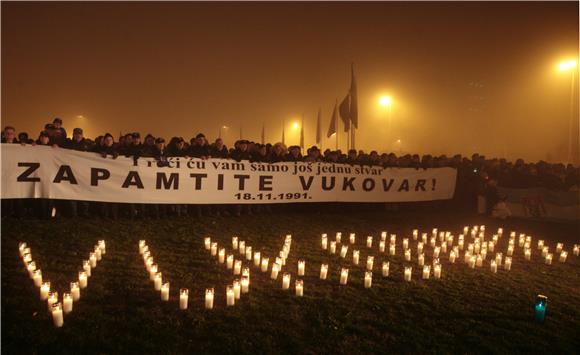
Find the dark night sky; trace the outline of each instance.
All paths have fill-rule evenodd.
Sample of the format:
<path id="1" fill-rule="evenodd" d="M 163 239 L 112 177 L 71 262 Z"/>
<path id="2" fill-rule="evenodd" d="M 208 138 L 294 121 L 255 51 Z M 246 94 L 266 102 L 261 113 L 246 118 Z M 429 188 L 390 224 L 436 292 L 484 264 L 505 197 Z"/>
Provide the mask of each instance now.
<path id="1" fill-rule="evenodd" d="M 267 140 L 280 141 L 282 121 L 286 121 L 288 143 L 298 143 L 298 132 L 290 126 L 305 113 L 306 145 L 313 144 L 316 113 L 321 106 L 325 133 L 335 99 L 342 99 L 350 84 L 350 63 L 354 60 L 359 92 L 360 124 L 358 147 L 385 150 L 388 146 L 407 152 L 455 153 L 518 156 L 536 159 L 558 159 L 565 153 L 570 113 L 570 74 L 553 70 L 559 60 L 578 57 L 578 2 L 392 3 L 2 3 L 2 121 L 36 137 L 42 125 L 56 116 L 62 117 L 70 133 L 74 126 L 84 126 L 88 135 L 134 131 L 166 136 L 181 135 L 187 139 L 201 131 L 214 140 L 220 125 L 230 126 L 224 137 L 229 145 L 238 137 L 242 121 L 245 138 L 259 140 L 262 122 L 266 122 Z M 392 139 L 401 138 L 401 146 L 386 141 L 386 112 L 377 105 L 378 96 L 387 93 L 393 96 Z M 484 85 L 473 89 L 470 82 Z M 335 143 L 323 140 L 324 147 Z"/>

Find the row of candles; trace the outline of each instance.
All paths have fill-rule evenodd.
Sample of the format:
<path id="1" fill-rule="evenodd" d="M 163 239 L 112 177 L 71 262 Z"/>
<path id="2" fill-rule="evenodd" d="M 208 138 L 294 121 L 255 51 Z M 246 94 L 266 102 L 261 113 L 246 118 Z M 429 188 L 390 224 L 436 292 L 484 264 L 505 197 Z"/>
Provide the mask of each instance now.
<path id="1" fill-rule="evenodd" d="M 33 281 L 35 286 L 39 288 L 40 294 L 40 299 L 47 302 L 48 310 L 52 316 L 54 327 L 62 327 L 64 323 L 64 315 L 73 311 L 73 302 L 77 302 L 80 298 L 80 289 L 86 288 L 88 283 L 88 279 L 91 275 L 91 270 L 96 267 L 98 262 L 106 252 L 106 242 L 103 240 L 99 240 L 93 251 L 89 253 L 89 260 L 83 260 L 82 271 L 79 272 L 78 281 L 70 282 L 70 292 L 63 292 L 62 304 L 59 300 L 59 295 L 57 291 L 52 291 L 50 281 L 43 281 L 41 268 L 36 268 L 36 262 L 32 260 L 31 250 L 24 241 L 19 244 L 19 252 L 28 272 L 30 277 Z"/>
<path id="2" fill-rule="evenodd" d="M 163 275 L 159 267 L 155 262 L 150 249 L 145 240 L 139 240 L 139 251 L 142 256 L 145 267 L 149 275 L 149 279 L 153 282 L 154 290 L 160 292 L 160 297 L 162 301 L 169 301 L 170 282 L 163 282 Z M 180 297 L 183 293 L 184 302 L 183 309 L 187 309 L 187 305 L 188 289 L 180 289 Z M 181 298 L 180 299 L 180 307 L 182 307 L 182 303 Z"/>

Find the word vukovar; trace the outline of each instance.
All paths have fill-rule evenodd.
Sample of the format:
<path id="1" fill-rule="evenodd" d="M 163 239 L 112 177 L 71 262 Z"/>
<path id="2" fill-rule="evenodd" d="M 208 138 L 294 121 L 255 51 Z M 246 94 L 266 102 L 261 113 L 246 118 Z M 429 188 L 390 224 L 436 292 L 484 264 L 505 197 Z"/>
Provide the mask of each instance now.
<path id="1" fill-rule="evenodd" d="M 381 179 L 346 176 L 309 176 L 297 175 L 303 191 L 309 191 L 315 182 L 324 191 L 339 189 L 343 191 L 357 191 L 359 186 L 363 191 L 374 191 L 378 185 L 386 192 L 393 190 L 398 192 L 407 191 L 426 191 L 427 179 L 400 179 L 395 185 L 395 179 L 380 178 Z M 227 176 L 238 182 L 237 191 L 246 191 L 246 182 L 258 184 L 258 191 L 273 191 L 273 175 L 256 175 L 235 174 Z M 179 189 L 181 173 L 174 173 L 156 172 L 155 189 L 160 190 Z M 41 168 L 41 164 L 37 162 L 19 162 L 18 167 L 25 169 L 17 176 L 17 181 L 22 183 L 33 182 L 41 182 L 41 177 L 33 176 L 37 170 Z M 78 181 L 70 165 L 60 165 L 52 181 L 59 184 L 65 182 L 74 185 L 78 185 Z M 138 171 L 129 170 L 120 188 L 131 188 L 144 189 L 145 185 Z M 109 180 L 111 173 L 108 169 L 90 167 L 90 186 L 98 186 L 102 182 Z M 208 185 L 208 173 L 190 173 L 188 177 L 193 183 L 193 189 L 201 190 Z M 225 174 L 220 173 L 213 175 L 218 178 L 213 182 L 218 191 L 224 189 Z M 435 191 L 436 179 L 429 179 L 429 188 Z"/>

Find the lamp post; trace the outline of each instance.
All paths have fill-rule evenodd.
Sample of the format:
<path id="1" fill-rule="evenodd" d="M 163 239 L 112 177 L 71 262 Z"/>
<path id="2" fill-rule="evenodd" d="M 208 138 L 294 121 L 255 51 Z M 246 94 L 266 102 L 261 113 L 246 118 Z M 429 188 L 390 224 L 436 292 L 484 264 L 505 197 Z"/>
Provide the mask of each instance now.
<path id="1" fill-rule="evenodd" d="M 570 114 L 569 123 L 568 146 L 568 163 L 572 163 L 572 139 L 573 135 L 572 133 L 573 129 L 574 113 L 574 98 L 575 80 L 576 68 L 577 64 L 576 60 L 568 60 L 563 62 L 559 63 L 558 68 L 559 71 L 564 72 L 571 71 L 570 101 Z"/>
<path id="2" fill-rule="evenodd" d="M 227 130 L 228 128 L 227 126 L 223 125 L 222 124 L 219 128 L 219 131 L 218 138 L 222 138 L 222 129 Z"/>

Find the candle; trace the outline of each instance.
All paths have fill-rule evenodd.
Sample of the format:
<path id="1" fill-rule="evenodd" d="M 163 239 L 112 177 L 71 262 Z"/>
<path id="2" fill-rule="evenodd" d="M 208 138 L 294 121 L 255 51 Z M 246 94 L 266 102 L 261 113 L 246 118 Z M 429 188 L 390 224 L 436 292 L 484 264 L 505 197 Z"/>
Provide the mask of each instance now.
<path id="1" fill-rule="evenodd" d="M 241 255 L 244 255 L 245 254 L 245 250 L 246 246 L 245 245 L 245 241 L 239 241 L 238 245 L 238 249 Z"/>
<path id="2" fill-rule="evenodd" d="M 490 268 L 492 273 L 497 273 L 497 266 L 498 266 L 495 260 L 492 260 L 490 264 Z"/>
<path id="3" fill-rule="evenodd" d="M 83 269 L 88 277 L 92 276 L 91 275 L 91 262 L 88 260 L 84 260 L 83 263 Z"/>
<path id="4" fill-rule="evenodd" d="M 405 255 L 405 259 L 406 261 L 410 261 L 411 259 L 411 251 L 412 250 L 409 249 L 405 250 L 404 255 Z"/>
<path id="5" fill-rule="evenodd" d="M 455 263 L 456 258 L 456 254 L 454 250 L 452 250 L 449 255 L 449 262 L 451 263 Z"/>
<path id="6" fill-rule="evenodd" d="M 33 261 L 29 263 L 28 262 L 27 269 L 30 278 L 33 279 L 34 275 L 34 271 L 36 270 L 36 265 L 34 261 Z"/>
<path id="7" fill-rule="evenodd" d="M 267 257 L 265 257 L 261 259 L 261 271 L 263 272 L 267 272 L 269 263 L 269 258 Z"/>
<path id="8" fill-rule="evenodd" d="M 348 274 L 349 270 L 345 268 L 342 268 L 341 271 L 340 284 L 342 285 L 346 285 L 348 280 Z"/>
<path id="9" fill-rule="evenodd" d="M 514 249 L 513 246 L 509 245 L 511 246 L 508 246 L 507 253 L 505 253 L 509 256 L 512 256 L 513 254 Z"/>
<path id="10" fill-rule="evenodd" d="M 281 257 L 276 257 L 275 263 L 277 263 L 277 265 L 278 263 L 280 270 L 283 264 L 283 261 Z"/>
<path id="11" fill-rule="evenodd" d="M 70 293 L 72 297 L 73 301 L 78 301 L 80 298 L 80 290 L 79 283 L 77 282 L 71 282 L 70 285 Z"/>
<path id="12" fill-rule="evenodd" d="M 528 260 L 532 259 L 531 258 L 531 251 L 530 249 L 526 249 L 524 255 L 525 255 L 525 259 Z"/>
<path id="13" fill-rule="evenodd" d="M 237 250 L 238 248 L 238 238 L 237 236 L 233 236 L 232 239 L 232 249 Z"/>
<path id="14" fill-rule="evenodd" d="M 325 280 L 326 280 L 328 271 L 328 264 L 321 264 L 320 275 L 320 279 Z"/>
<path id="15" fill-rule="evenodd" d="M 403 248 L 404 250 L 408 249 L 409 240 L 408 238 L 404 238 L 403 241 Z"/>
<path id="16" fill-rule="evenodd" d="M 412 267 L 405 267 L 404 274 L 404 280 L 408 282 L 410 282 L 412 277 Z"/>
<path id="17" fill-rule="evenodd" d="M 458 246 L 459 250 L 463 250 L 464 248 L 464 241 L 463 239 L 459 239 L 458 242 Z"/>
<path id="18" fill-rule="evenodd" d="M 210 250 L 211 248 L 211 238 L 209 237 L 205 237 L 204 240 L 204 246 L 206 250 Z"/>
<path id="19" fill-rule="evenodd" d="M 470 268 L 474 269 L 476 264 L 476 260 L 475 256 L 470 256 L 469 259 L 468 264 L 469 268 Z"/>
<path id="20" fill-rule="evenodd" d="M 464 255 L 464 261 L 465 263 L 469 263 L 469 261 L 472 255 L 467 250 Z"/>
<path id="21" fill-rule="evenodd" d="M 434 275 L 435 279 L 439 279 L 441 278 L 441 274 L 442 270 L 441 264 L 435 264 L 434 267 Z"/>
<path id="22" fill-rule="evenodd" d="M 211 243 L 210 252 L 212 256 L 216 256 L 217 254 L 218 248 L 218 244 L 217 242 L 213 242 Z"/>
<path id="23" fill-rule="evenodd" d="M 382 241 L 386 240 L 387 234 L 388 234 L 387 231 L 382 231 L 381 234 L 381 240 L 384 240 Z"/>
<path id="24" fill-rule="evenodd" d="M 518 243 L 519 247 L 523 247 L 525 242 L 525 238 L 520 236 L 519 238 L 519 242 Z"/>
<path id="25" fill-rule="evenodd" d="M 497 232 L 500 237 L 502 236 L 503 232 L 503 228 L 499 227 L 501 228 L 498 228 Z"/>
<path id="26" fill-rule="evenodd" d="M 422 253 L 420 254 L 419 254 L 417 258 L 418 264 L 419 266 L 423 266 L 424 264 L 424 254 Z"/>
<path id="27" fill-rule="evenodd" d="M 341 232 L 337 232 L 336 235 L 336 243 L 341 243 Z"/>
<path id="28" fill-rule="evenodd" d="M 359 263 L 359 254 L 360 254 L 359 250 L 353 250 L 353 263 L 354 265 L 358 265 Z"/>
<path id="29" fill-rule="evenodd" d="M 236 279 L 233 281 L 233 285 L 234 295 L 235 299 L 238 300 L 241 298 L 241 285 L 240 280 Z"/>
<path id="30" fill-rule="evenodd" d="M 25 253 L 23 256 L 23 261 L 25 264 L 25 265 L 30 262 L 32 261 L 32 257 L 30 253 Z"/>
<path id="31" fill-rule="evenodd" d="M 42 283 L 42 273 L 40 269 L 38 269 L 34 271 L 33 276 L 34 285 L 37 287 L 41 287 Z"/>
<path id="32" fill-rule="evenodd" d="M 396 234 L 391 234 L 390 237 L 390 244 L 395 244 L 396 242 Z"/>
<path id="33" fill-rule="evenodd" d="M 372 256 L 368 256 L 366 266 L 367 270 L 371 270 L 372 271 L 374 263 L 374 257 Z"/>
<path id="34" fill-rule="evenodd" d="M 235 260 L 234 263 L 233 274 L 235 275 L 239 275 L 241 273 L 242 261 L 240 260 Z"/>
<path id="35" fill-rule="evenodd" d="M 252 247 L 251 246 L 247 246 L 245 252 L 246 250 L 246 260 L 248 261 L 252 261 L 253 254 L 252 249 Z"/>
<path id="36" fill-rule="evenodd" d="M 285 265 L 286 263 L 286 257 L 283 251 L 281 251 L 279 255 L 280 255 L 280 263 L 281 265 Z"/>
<path id="37" fill-rule="evenodd" d="M 323 250 L 327 250 L 328 244 L 327 234 L 322 234 L 321 241 L 321 245 Z"/>
<path id="38" fill-rule="evenodd" d="M 155 276 L 158 271 L 158 265 L 156 264 L 152 264 L 150 267 L 149 274 L 150 276 L 150 280 L 153 281 L 155 280 Z"/>
<path id="39" fill-rule="evenodd" d="M 94 248 L 94 252 L 96 256 L 97 260 L 98 261 L 102 260 L 102 255 L 100 247 L 97 244 Z"/>
<path id="40" fill-rule="evenodd" d="M 421 236 L 421 241 L 422 243 L 426 243 L 427 241 L 427 233 L 422 233 Z"/>
<path id="41" fill-rule="evenodd" d="M 235 296 L 234 289 L 232 285 L 228 285 L 226 288 L 226 294 L 227 306 L 234 306 L 235 304 Z"/>
<path id="42" fill-rule="evenodd" d="M 553 254 L 551 253 L 549 253 L 545 255 L 545 263 L 546 265 L 550 265 L 552 264 Z"/>
<path id="43" fill-rule="evenodd" d="M 162 287 L 162 274 L 163 273 L 159 272 L 155 274 L 154 283 L 154 288 L 156 291 L 160 291 Z"/>
<path id="44" fill-rule="evenodd" d="M 394 256 L 396 252 L 395 245 L 396 244 L 390 244 L 389 251 L 389 255 Z"/>
<path id="45" fill-rule="evenodd" d="M 480 245 L 479 243 L 475 243 L 473 248 L 473 252 L 476 254 L 479 254 L 480 252 Z"/>
<path id="46" fill-rule="evenodd" d="M 275 278 L 276 280 L 278 275 L 279 269 L 279 264 L 275 263 L 272 266 L 271 275 L 271 279 L 275 280 Z"/>
<path id="47" fill-rule="evenodd" d="M 432 236 L 436 236 L 438 231 L 438 228 L 433 228 L 432 231 Z"/>
<path id="48" fill-rule="evenodd" d="M 79 282 L 80 289 L 81 288 L 86 288 L 88 282 L 87 275 L 84 271 L 80 271 L 82 272 L 79 272 L 79 278 L 78 276 Z"/>
<path id="49" fill-rule="evenodd" d="M 254 266 L 256 267 L 260 267 L 261 258 L 261 254 L 258 250 L 257 252 L 254 252 Z"/>
<path id="50" fill-rule="evenodd" d="M 295 284 L 295 288 L 296 296 L 301 297 L 303 296 L 303 291 L 304 287 L 303 284 L 303 280 L 296 280 Z"/>
<path id="51" fill-rule="evenodd" d="M 511 257 L 507 257 L 505 258 L 504 269 L 507 271 L 511 270 L 512 259 Z"/>
<path id="52" fill-rule="evenodd" d="M 50 311 L 52 309 L 52 305 L 58 302 L 58 292 L 49 292 L 49 295 L 47 299 L 48 310 Z"/>
<path id="53" fill-rule="evenodd" d="M 548 254 L 549 249 L 546 245 L 546 247 L 543 247 L 542 250 L 542 257 L 546 257 L 547 253 Z"/>
<path id="54" fill-rule="evenodd" d="M 431 247 L 435 247 L 436 243 L 436 238 L 432 237 L 430 240 L 430 245 Z"/>
<path id="55" fill-rule="evenodd" d="M 379 251 L 380 253 L 384 253 L 385 250 L 386 242 L 381 240 L 379 243 Z"/>
<path id="56" fill-rule="evenodd" d="M 365 272 L 364 287 L 367 288 L 371 288 L 372 284 L 372 271 L 367 271 Z"/>
<path id="57" fill-rule="evenodd" d="M 305 270 L 305 261 L 303 260 L 299 260 L 298 263 L 298 276 L 304 276 Z"/>
<path id="58" fill-rule="evenodd" d="M 425 279 L 429 279 L 430 273 L 430 266 L 426 265 L 423 267 L 422 278 Z"/>
<path id="59" fill-rule="evenodd" d="M 212 288 L 207 288 L 205 291 L 205 309 L 213 309 L 214 297 L 214 289 Z M 228 299 L 229 301 L 229 296 Z"/>
<path id="60" fill-rule="evenodd" d="M 562 251 L 563 247 L 563 243 L 557 243 L 556 249 L 556 253 L 560 253 Z"/>
<path id="61" fill-rule="evenodd" d="M 389 275 L 389 262 L 383 262 L 382 265 L 382 276 L 384 277 L 388 277 Z"/>
<path id="62" fill-rule="evenodd" d="M 562 251 L 559 258 L 559 262 L 563 263 L 566 262 L 567 256 L 568 253 L 566 251 Z"/>
<path id="63" fill-rule="evenodd" d="M 60 303 L 56 303 L 52 305 L 51 306 L 51 312 L 54 326 L 57 327 L 62 327 L 64 322 L 63 313 L 62 308 Z"/>
<path id="64" fill-rule="evenodd" d="M 417 242 L 417 253 L 419 254 L 423 253 L 424 244 L 423 242 L 419 242 L 418 244 Z"/>
<path id="65" fill-rule="evenodd" d="M 24 251 L 27 247 L 27 243 L 23 242 L 20 242 L 19 244 L 19 248 L 20 256 L 22 257 L 24 253 Z"/>
<path id="66" fill-rule="evenodd" d="M 44 301 L 45 300 L 47 300 L 50 292 L 50 288 L 51 286 L 50 282 L 46 281 L 48 282 L 43 282 L 40 288 L 40 299 Z"/>
<path id="67" fill-rule="evenodd" d="M 225 248 L 220 248 L 218 252 L 218 262 L 222 264 L 225 262 Z"/>
<path id="68" fill-rule="evenodd" d="M 447 245 L 448 244 L 445 243 L 441 244 L 440 249 L 441 252 L 446 253 L 447 253 Z"/>
<path id="69" fill-rule="evenodd" d="M 433 254 L 433 258 L 438 258 L 440 253 L 440 247 L 435 247 L 434 250 Z"/>
<path id="70" fill-rule="evenodd" d="M 417 229 L 413 229 L 412 233 L 413 239 L 413 240 L 417 240 L 418 236 L 418 231 Z"/>
<path id="71" fill-rule="evenodd" d="M 354 244 L 355 242 L 355 233 L 350 233 L 349 236 L 349 240 L 350 244 Z"/>
<path id="72" fill-rule="evenodd" d="M 180 292 L 179 307 L 181 310 L 186 310 L 188 307 L 188 298 L 189 290 L 186 288 L 180 288 Z M 206 306 L 207 304 L 207 296 L 206 298 Z M 169 289 L 169 284 L 168 287 Z M 168 293 L 167 296 L 168 298 Z"/>
<path id="73" fill-rule="evenodd" d="M 347 245 L 343 245 L 341 248 L 340 256 L 341 258 L 345 258 L 348 251 L 348 247 Z"/>
<path id="74" fill-rule="evenodd" d="M 478 267 L 482 267 L 483 263 L 483 257 L 482 259 L 481 255 L 478 255 L 476 259 L 476 266 Z"/>
<path id="75" fill-rule="evenodd" d="M 282 289 L 285 290 L 289 289 L 291 279 L 291 275 L 289 273 L 285 273 L 283 274 L 282 285 Z"/>
<path id="76" fill-rule="evenodd" d="M 227 269 L 231 269 L 233 268 L 234 260 L 234 255 L 232 254 L 228 254 L 226 259 L 226 263 Z"/>
<path id="77" fill-rule="evenodd" d="M 241 287 L 241 292 L 243 293 L 247 293 L 249 292 L 249 288 L 250 282 L 249 276 L 242 276 L 241 283 L 240 281 Z"/>
<path id="78" fill-rule="evenodd" d="M 330 254 L 335 254 L 336 250 L 336 242 L 334 241 L 332 241 L 330 242 L 330 246 L 329 250 Z"/>
<path id="79" fill-rule="evenodd" d="M 70 293 L 64 293 L 63 296 L 63 307 L 62 307 L 65 314 L 72 312 L 73 308 L 73 299 Z"/>
<path id="80" fill-rule="evenodd" d="M 144 240 L 140 240 L 139 243 L 139 250 L 140 254 L 143 254 L 145 250 L 146 245 L 146 241 Z"/>
<path id="81" fill-rule="evenodd" d="M 544 247 L 544 240 L 538 240 L 537 246 L 538 244 L 538 250 L 542 250 Z"/>
<path id="82" fill-rule="evenodd" d="M 579 256 L 580 252 L 580 246 L 575 244 L 573 249 L 573 253 L 575 256 Z"/>
<path id="83" fill-rule="evenodd" d="M 105 240 L 99 240 L 97 245 L 98 245 L 101 250 L 101 253 L 102 255 L 106 254 L 106 245 Z"/>
<path id="84" fill-rule="evenodd" d="M 247 277 L 249 281 L 250 277 L 250 269 L 249 267 L 245 267 L 243 268 L 242 269 L 242 274 L 241 272 L 242 277 Z"/>
<path id="85" fill-rule="evenodd" d="M 367 236 L 366 244 L 367 248 L 372 248 L 372 244 L 373 240 L 372 236 Z"/>
<path id="86" fill-rule="evenodd" d="M 95 268 L 97 264 L 97 260 L 96 255 L 94 252 L 91 252 L 89 257 L 90 265 L 93 268 Z"/>

